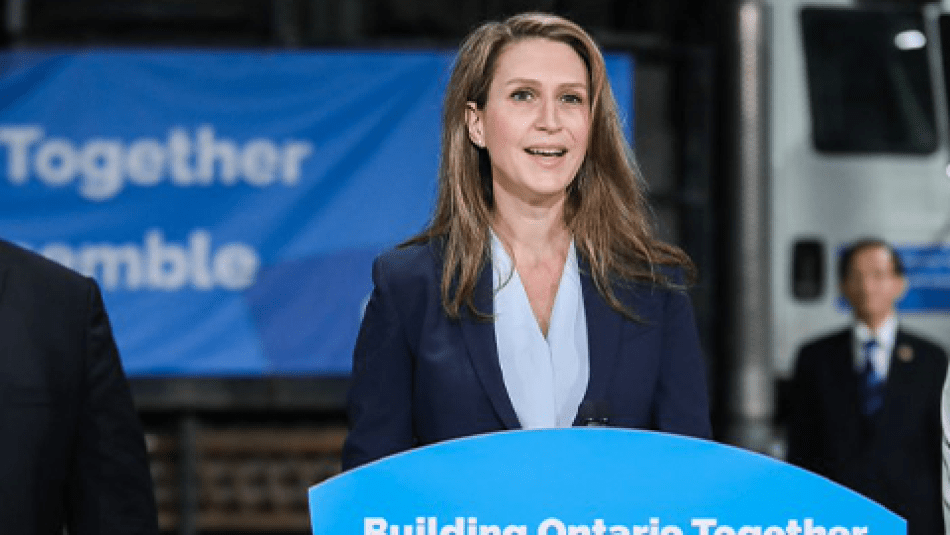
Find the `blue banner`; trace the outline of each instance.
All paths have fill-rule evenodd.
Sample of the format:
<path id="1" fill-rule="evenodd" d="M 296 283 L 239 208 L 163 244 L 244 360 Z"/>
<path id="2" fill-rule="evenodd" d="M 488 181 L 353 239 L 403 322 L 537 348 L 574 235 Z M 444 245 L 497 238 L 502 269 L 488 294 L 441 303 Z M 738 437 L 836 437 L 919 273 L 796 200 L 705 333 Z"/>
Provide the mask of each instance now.
<path id="1" fill-rule="evenodd" d="M 103 51 L 17 51 L 0 54 L 0 228 L 1 238 L 24 245 L 100 281 L 127 372 L 131 375 L 338 375 L 348 373 L 363 304 L 371 289 L 370 268 L 374 255 L 423 229 L 435 197 L 443 90 L 454 58 L 452 51 L 321 52 Z M 632 59 L 611 55 L 609 63 L 617 97 L 629 118 L 632 98 Z"/>
<path id="2" fill-rule="evenodd" d="M 950 245 L 942 244 L 934 244 L 921 246 L 901 246 L 895 247 L 905 266 L 908 283 L 908 290 L 898 304 L 898 309 L 905 312 L 950 312 Z"/>
<path id="3" fill-rule="evenodd" d="M 308 494 L 314 535 L 840 535 L 893 535 L 906 533 L 906 522 L 885 508 L 840 485 L 802 469 L 765 456 L 713 442 L 654 432 L 601 428 L 501 432 L 450 441 L 405 452 L 339 475 L 311 488 Z"/>
<path id="4" fill-rule="evenodd" d="M 897 310 L 904 313 L 921 313 L 950 312 L 950 245 L 935 243 L 936 244 L 895 245 L 894 249 L 900 257 L 904 265 L 908 289 L 896 304 Z M 850 311 L 850 306 L 843 296 L 838 296 L 836 302 L 838 309 Z M 838 248 L 839 259 L 847 245 L 843 245 Z"/>

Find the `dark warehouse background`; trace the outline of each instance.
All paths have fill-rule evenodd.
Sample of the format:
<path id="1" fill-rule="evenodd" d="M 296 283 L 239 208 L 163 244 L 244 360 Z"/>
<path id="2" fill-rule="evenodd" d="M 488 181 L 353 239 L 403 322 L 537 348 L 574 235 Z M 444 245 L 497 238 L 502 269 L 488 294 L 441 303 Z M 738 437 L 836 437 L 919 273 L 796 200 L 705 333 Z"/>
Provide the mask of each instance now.
<path id="1" fill-rule="evenodd" d="M 737 223 L 735 169 L 738 165 L 736 94 L 739 85 L 736 16 L 741 0 L 170 0 L 5 0 L 2 13 L 2 43 L 5 49 L 67 47 L 249 49 L 305 51 L 309 49 L 451 49 L 477 24 L 525 11 L 547 11 L 567 16 L 587 29 L 605 49 L 628 53 L 635 57 L 634 146 L 648 184 L 661 235 L 684 248 L 699 268 L 700 279 L 692 294 L 706 351 L 716 439 L 745 446 L 733 430 L 739 424 L 733 390 L 739 358 L 731 328 L 736 278 L 727 275 L 734 267 Z M 339 471 L 338 452 L 347 429 L 343 410 L 347 383 L 343 377 L 132 378 L 132 387 L 147 433 L 163 530 L 168 533 L 309 533 L 305 488 Z M 765 418 L 781 417 L 781 408 L 773 410 L 772 387 L 764 388 Z M 922 1 L 889 2 L 890 6 L 917 7 Z"/>

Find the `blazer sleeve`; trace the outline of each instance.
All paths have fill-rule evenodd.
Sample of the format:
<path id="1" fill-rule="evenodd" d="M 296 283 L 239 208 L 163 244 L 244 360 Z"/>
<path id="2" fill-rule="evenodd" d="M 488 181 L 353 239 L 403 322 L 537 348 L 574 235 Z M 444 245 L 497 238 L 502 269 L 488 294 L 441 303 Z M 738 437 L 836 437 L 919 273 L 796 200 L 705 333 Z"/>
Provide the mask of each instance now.
<path id="1" fill-rule="evenodd" d="M 84 360 L 78 423 L 74 457 L 67 482 L 67 532 L 77 535 L 158 534 L 156 505 L 143 434 L 98 287 L 94 281 L 86 278 L 87 283 L 86 332 L 82 347 Z"/>
<path id="2" fill-rule="evenodd" d="M 700 344 L 692 306 L 689 298 L 685 292 L 671 291 L 666 302 L 662 324 L 662 341 L 663 353 L 660 357 L 660 370 L 656 392 L 654 413 L 658 430 L 702 438 L 712 438 L 706 380 L 705 362 Z"/>
<path id="3" fill-rule="evenodd" d="M 372 276 L 374 287 L 365 311 L 355 347 L 350 391 L 348 397 L 348 415 L 350 430 L 342 450 L 342 468 L 346 470 L 412 447 L 415 443 L 412 421 L 412 406 L 413 360 L 402 319 L 396 308 L 398 299 L 394 294 L 384 256 L 374 262 Z"/>
<path id="4" fill-rule="evenodd" d="M 820 354 L 810 345 L 803 348 L 798 355 L 790 387 L 789 414 L 787 428 L 787 452 L 786 459 L 790 463 L 820 474 L 828 474 L 825 459 L 822 426 L 824 410 L 821 405 L 821 397 L 818 386 L 820 382 L 819 374 L 814 365 Z"/>

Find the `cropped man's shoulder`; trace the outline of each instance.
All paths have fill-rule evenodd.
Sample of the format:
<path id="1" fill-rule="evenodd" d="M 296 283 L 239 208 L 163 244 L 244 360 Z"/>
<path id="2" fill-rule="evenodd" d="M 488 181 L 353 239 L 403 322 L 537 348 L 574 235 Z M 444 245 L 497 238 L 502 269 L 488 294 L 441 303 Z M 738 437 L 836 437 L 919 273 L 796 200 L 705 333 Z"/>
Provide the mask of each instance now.
<path id="1" fill-rule="evenodd" d="M 23 277 L 39 279 L 45 281 L 64 281 L 79 283 L 87 279 L 80 274 L 58 263 L 30 250 L 10 242 L 0 239 L 0 270 L 7 269 L 11 270 Z"/>
<path id="2" fill-rule="evenodd" d="M 849 342 L 851 333 L 849 328 L 843 328 L 838 330 L 820 335 L 805 341 L 802 345 L 799 352 L 802 356 L 822 351 Z"/>
<path id="3" fill-rule="evenodd" d="M 926 354 L 938 355 L 946 359 L 946 353 L 944 348 L 932 340 L 920 334 L 901 327 L 898 331 L 898 336 L 916 347 L 918 351 L 922 351 Z"/>

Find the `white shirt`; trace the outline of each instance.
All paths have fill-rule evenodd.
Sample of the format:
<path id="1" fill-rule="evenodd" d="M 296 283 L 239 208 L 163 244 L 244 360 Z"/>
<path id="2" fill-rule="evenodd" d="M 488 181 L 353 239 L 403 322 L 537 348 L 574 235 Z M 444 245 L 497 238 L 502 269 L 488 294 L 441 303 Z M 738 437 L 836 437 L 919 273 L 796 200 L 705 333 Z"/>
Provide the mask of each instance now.
<path id="1" fill-rule="evenodd" d="M 890 357 L 893 352 L 896 337 L 897 323 L 896 315 L 892 314 L 882 325 L 876 334 L 865 324 L 859 321 L 854 325 L 853 332 L 856 343 L 853 349 L 853 354 L 855 370 L 859 372 L 863 371 L 865 366 L 865 357 L 863 351 L 863 343 L 873 338 L 879 342 L 872 353 L 871 357 L 876 373 L 883 379 L 887 377 L 890 364 Z"/>
<path id="2" fill-rule="evenodd" d="M 545 338 L 535 317 L 523 285 L 512 261 L 498 237 L 492 232 L 492 257 L 496 345 L 504 382 L 521 426 L 525 429 L 563 427 L 571 426 L 587 388 L 589 376 L 589 354 L 585 312 L 575 249 L 572 241 L 563 269 L 550 319 L 548 334 Z"/>

